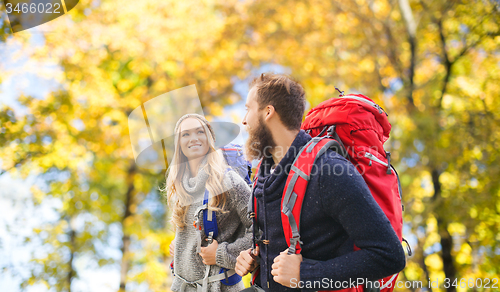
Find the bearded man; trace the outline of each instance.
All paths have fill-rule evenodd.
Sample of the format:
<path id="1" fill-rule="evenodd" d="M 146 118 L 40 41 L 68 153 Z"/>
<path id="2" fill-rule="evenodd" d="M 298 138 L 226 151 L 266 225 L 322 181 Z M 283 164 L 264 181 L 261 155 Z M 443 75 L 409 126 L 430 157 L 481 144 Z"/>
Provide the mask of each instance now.
<path id="1" fill-rule="evenodd" d="M 401 271 L 405 265 L 405 254 L 398 238 L 389 221 L 372 196 L 362 177 L 352 164 L 342 156 L 329 149 L 314 162 L 319 172 L 311 173 L 302 206 L 300 225 L 301 254 L 287 254 L 288 247 L 284 234 L 281 217 L 281 200 L 287 177 L 293 163 L 301 148 L 312 138 L 300 128 L 305 108 L 305 93 L 301 85 L 286 75 L 265 73 L 252 81 L 246 102 L 247 111 L 243 121 L 249 134 L 245 149 L 248 160 L 261 159 L 252 194 L 257 200 L 256 215 L 256 224 L 261 236 L 255 239 L 261 244 L 255 250 L 251 249 L 241 252 L 237 259 L 236 272 L 243 276 L 259 267 L 260 271 L 254 282 L 260 290 L 277 292 L 297 291 L 334 290 L 328 289 L 309 288 L 298 283 L 311 283 L 315 282 L 342 283 L 356 281 L 361 278 L 372 281 L 383 278 Z"/>

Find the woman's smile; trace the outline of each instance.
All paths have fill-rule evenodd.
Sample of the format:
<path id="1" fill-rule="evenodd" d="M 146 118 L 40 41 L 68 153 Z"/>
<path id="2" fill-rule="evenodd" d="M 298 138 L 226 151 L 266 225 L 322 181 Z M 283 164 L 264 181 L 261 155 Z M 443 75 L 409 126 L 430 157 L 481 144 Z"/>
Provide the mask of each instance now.
<path id="1" fill-rule="evenodd" d="M 181 129 L 180 140 L 181 149 L 183 153 L 188 159 L 188 160 L 195 159 L 207 154 L 209 150 L 207 135 L 201 123 L 197 119 L 193 118 L 188 118 L 182 122 L 180 126 Z"/>

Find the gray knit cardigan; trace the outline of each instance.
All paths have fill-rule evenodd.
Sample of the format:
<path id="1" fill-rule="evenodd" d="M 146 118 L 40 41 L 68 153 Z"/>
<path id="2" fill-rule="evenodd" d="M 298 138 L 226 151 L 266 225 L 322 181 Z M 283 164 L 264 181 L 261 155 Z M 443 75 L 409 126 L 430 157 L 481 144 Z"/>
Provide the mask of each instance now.
<path id="1" fill-rule="evenodd" d="M 210 276 L 218 274 L 222 267 L 229 269 L 234 269 L 238 255 L 243 250 L 249 249 L 252 244 L 252 233 L 246 232 L 252 223 L 247 214 L 247 207 L 251 194 L 251 189 L 241 177 L 235 172 L 231 170 L 225 173 L 223 181 L 225 188 L 229 190 L 229 195 L 226 202 L 225 213 L 217 212 L 216 216 L 218 225 L 219 233 L 217 237 L 218 247 L 216 251 L 216 265 L 211 266 Z M 174 273 L 189 281 L 195 281 L 203 278 L 207 267 L 202 263 L 202 257 L 198 254 L 200 245 L 207 246 L 206 236 L 203 231 L 197 231 L 193 225 L 195 211 L 202 205 L 202 200 L 208 175 L 203 168 L 206 164 L 205 158 L 196 177 L 192 178 L 187 170 L 182 182 L 185 190 L 197 200 L 189 206 L 185 219 L 186 224 L 184 228 L 177 228 L 175 238 L 174 265 Z M 245 288 L 242 282 L 232 286 L 227 286 L 218 281 L 209 283 L 208 291 L 240 291 Z M 180 287 L 183 281 L 174 275 L 171 291 L 180 291 Z M 184 291 L 195 292 L 195 286 L 188 285 Z M 200 212 L 200 220 L 203 226 L 202 212 Z"/>

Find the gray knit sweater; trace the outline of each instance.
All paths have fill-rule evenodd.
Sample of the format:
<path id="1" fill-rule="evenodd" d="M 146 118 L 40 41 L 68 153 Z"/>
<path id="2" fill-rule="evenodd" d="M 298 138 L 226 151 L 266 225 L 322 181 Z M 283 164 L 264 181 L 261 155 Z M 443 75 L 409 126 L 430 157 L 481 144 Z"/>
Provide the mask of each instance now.
<path id="1" fill-rule="evenodd" d="M 252 235 L 245 230 L 251 226 L 251 221 L 247 215 L 247 207 L 251 192 L 250 188 L 242 178 L 235 172 L 231 170 L 226 172 L 223 182 L 225 187 L 229 192 L 225 207 L 226 213 L 217 212 L 216 216 L 219 230 L 217 238 L 218 246 L 216 253 L 216 265 L 211 266 L 210 276 L 218 274 L 221 268 L 234 269 L 237 257 L 241 251 L 250 248 L 252 244 Z M 176 229 L 174 259 L 174 273 L 189 281 L 195 281 L 204 278 L 206 267 L 202 261 L 202 257 L 198 254 L 200 250 L 200 244 L 207 247 L 206 237 L 203 231 L 197 231 L 193 225 L 194 214 L 202 204 L 199 198 L 203 198 L 208 174 L 202 169 L 207 160 L 204 160 L 196 177 L 190 177 L 189 171 L 185 174 L 182 182 L 185 190 L 196 199 L 194 203 L 189 206 L 185 219 L 186 227 Z M 245 288 L 242 282 L 232 286 L 227 286 L 218 281 L 209 283 L 208 291 L 240 291 Z M 171 291 L 179 291 L 183 282 L 178 276 L 174 276 Z M 197 292 L 194 286 L 188 285 L 184 291 Z M 200 212 L 199 217 L 202 225 L 202 212 Z"/>

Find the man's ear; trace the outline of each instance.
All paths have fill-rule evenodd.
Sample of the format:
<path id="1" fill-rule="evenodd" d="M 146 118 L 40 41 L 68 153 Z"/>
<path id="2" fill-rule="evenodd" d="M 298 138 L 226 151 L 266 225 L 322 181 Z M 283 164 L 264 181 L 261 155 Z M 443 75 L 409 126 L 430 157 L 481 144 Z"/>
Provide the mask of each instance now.
<path id="1" fill-rule="evenodd" d="M 267 105 L 264 112 L 264 120 L 267 121 L 268 121 L 276 115 L 276 112 L 274 106 L 270 105 Z"/>

